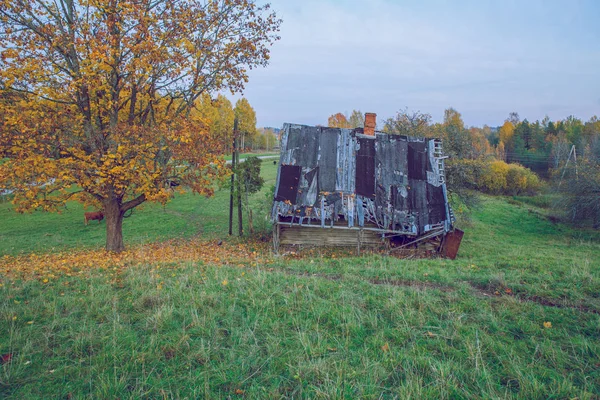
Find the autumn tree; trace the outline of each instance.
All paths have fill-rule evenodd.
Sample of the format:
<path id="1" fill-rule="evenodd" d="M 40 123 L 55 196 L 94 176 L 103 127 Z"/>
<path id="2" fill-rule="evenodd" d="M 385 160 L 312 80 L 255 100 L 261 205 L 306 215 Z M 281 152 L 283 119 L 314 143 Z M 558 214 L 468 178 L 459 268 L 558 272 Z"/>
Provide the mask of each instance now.
<path id="1" fill-rule="evenodd" d="M 460 113 L 453 108 L 447 108 L 444 113 L 444 120 L 441 126 L 441 136 L 444 141 L 444 149 L 446 153 L 455 158 L 471 158 L 472 143 L 470 142 L 470 138 L 468 130 L 465 127 Z"/>
<path id="2" fill-rule="evenodd" d="M 225 96 L 220 93 L 216 99 L 211 97 L 210 93 L 204 92 L 196 101 L 191 115 L 202 118 L 208 126 L 209 132 L 212 140 L 219 141 L 225 144 L 227 154 L 231 148 L 234 118 L 234 113 L 231 102 Z"/>
<path id="3" fill-rule="evenodd" d="M 509 121 L 505 121 L 503 125 L 500 127 L 499 132 L 499 141 L 504 143 L 505 145 L 511 141 L 514 134 L 514 132 L 515 126 Z"/>
<path id="4" fill-rule="evenodd" d="M 339 128 L 351 128 L 351 126 L 345 115 L 341 113 L 337 113 L 332 115 L 328 118 L 328 127 Z"/>
<path id="5" fill-rule="evenodd" d="M 246 147 L 246 141 L 251 143 L 255 138 L 257 132 L 256 123 L 256 113 L 246 98 L 240 98 L 236 103 L 234 110 L 235 117 L 238 121 L 238 130 L 240 134 L 240 138 L 239 147 L 243 149 Z"/>
<path id="6" fill-rule="evenodd" d="M 268 128 L 270 129 L 265 129 L 264 133 L 266 145 L 265 150 L 269 151 L 273 150 L 276 145 L 278 144 L 278 140 L 277 136 L 272 129 Z"/>
<path id="7" fill-rule="evenodd" d="M 363 128 L 364 126 L 364 114 L 359 110 L 353 110 L 348 121 L 349 124 L 351 128 Z"/>
<path id="8" fill-rule="evenodd" d="M 233 129 L 235 116 L 232 104 L 228 98 L 221 94 L 219 94 L 217 98 L 213 103 L 216 107 L 218 116 L 217 122 L 211 125 L 211 132 L 220 140 L 225 141 L 227 149 L 227 153 L 231 152 Z"/>
<path id="9" fill-rule="evenodd" d="M 408 136 L 427 137 L 430 135 L 430 131 L 431 115 L 426 113 L 422 113 L 419 111 L 409 112 L 408 109 L 404 109 L 397 112 L 395 117 L 386 119 L 384 122 L 384 126 L 383 131 L 387 133 L 404 135 Z"/>
<path id="10" fill-rule="evenodd" d="M 500 141 L 496 147 L 495 152 L 496 158 L 503 161 L 506 160 L 506 155 L 504 142 Z"/>
<path id="11" fill-rule="evenodd" d="M 468 158 L 475 159 L 484 157 L 489 154 L 493 153 L 489 142 L 484 133 L 483 129 L 475 127 L 468 128 L 468 140 L 470 144 L 469 151 L 468 149 L 467 154 Z"/>
<path id="12" fill-rule="evenodd" d="M 506 121 L 510 122 L 513 126 L 516 126 L 520 121 L 520 117 L 518 113 L 516 112 L 511 112 L 510 111 L 509 116 Z"/>
<path id="13" fill-rule="evenodd" d="M 277 142 L 277 138 L 272 128 L 262 128 L 258 129 L 258 133 L 255 140 L 256 148 L 265 150 L 269 151 L 273 149 Z"/>
<path id="14" fill-rule="evenodd" d="M 39 209 L 56 211 L 70 198 L 101 207 L 106 217 L 106 250 L 123 251 L 122 224 L 124 213 L 147 201 L 166 202 L 172 195 L 166 183 L 175 181 L 191 188 L 194 192 L 209 195 L 213 190 L 212 181 L 225 174 L 224 162 L 217 157 L 223 150 L 223 142 L 212 138 L 206 121 L 192 113 L 195 102 L 203 93 L 221 90 L 242 91 L 250 69 L 268 65 L 270 45 L 277 40 L 280 21 L 268 5 L 260 6 L 250 0 L 141 0 L 135 1 L 103 0 L 0 0 L 0 98 L 16 100 L 2 103 L 1 153 L 8 158 L 0 166 L 0 187 L 13 188 L 16 211 Z"/>

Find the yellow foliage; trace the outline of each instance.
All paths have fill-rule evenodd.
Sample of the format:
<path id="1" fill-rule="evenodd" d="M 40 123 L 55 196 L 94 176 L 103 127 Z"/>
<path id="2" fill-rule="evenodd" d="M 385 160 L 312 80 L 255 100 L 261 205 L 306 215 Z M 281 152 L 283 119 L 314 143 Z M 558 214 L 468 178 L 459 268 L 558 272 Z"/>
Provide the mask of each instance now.
<path id="1" fill-rule="evenodd" d="M 9 279 L 36 279 L 48 285 L 59 276 L 75 276 L 91 270 L 102 270 L 112 277 L 117 278 L 119 273 L 130 267 L 138 265 L 150 265 L 159 267 L 164 264 L 199 262 L 214 265 L 220 265 L 224 264 L 242 266 L 268 262 L 269 258 L 252 251 L 244 244 L 235 245 L 197 240 L 174 240 L 166 242 L 141 245 L 120 253 L 108 252 L 104 250 L 80 250 L 41 254 L 34 253 L 26 255 L 0 257 L 0 274 Z M 254 243 L 253 248 L 259 244 Z M 222 282 L 226 285 L 227 281 Z"/>
<path id="2" fill-rule="evenodd" d="M 539 189 L 541 184 L 537 175 L 530 170 L 518 164 L 508 164 L 503 161 L 497 160 L 485 160 L 479 159 L 475 160 L 463 159 L 457 160 L 450 160 L 447 164 L 448 177 L 450 181 L 458 177 L 467 187 L 489 193 L 494 194 L 507 194 L 514 195 L 524 193 L 534 193 Z"/>
<path id="3" fill-rule="evenodd" d="M 481 189 L 492 194 L 509 194 L 514 195 L 526 192 L 534 192 L 538 190 L 540 185 L 539 178 L 530 170 L 518 164 L 508 164 L 503 161 L 496 160 L 487 164 L 483 170 L 478 183 Z"/>
<path id="4" fill-rule="evenodd" d="M 512 138 L 514 134 L 515 127 L 510 121 L 506 121 L 502 126 L 499 131 L 499 141 L 505 144 L 509 142 Z"/>
<path id="5" fill-rule="evenodd" d="M 539 178 L 530 170 L 518 164 L 509 164 L 510 168 L 507 175 L 507 190 L 508 194 L 517 195 L 526 192 L 534 192 L 538 190 L 540 186 Z"/>
<path id="6" fill-rule="evenodd" d="M 351 126 L 345 115 L 341 113 L 337 113 L 332 115 L 328 118 L 328 127 L 341 128 L 351 128 Z"/>
<path id="7" fill-rule="evenodd" d="M 203 195 L 212 195 L 214 181 L 228 175 L 228 169 L 219 157 L 230 143 L 223 136 L 211 134 L 217 117 L 213 115 L 195 115 L 194 100 L 209 92 L 225 89 L 235 92 L 243 90 L 249 67 L 267 65 L 270 43 L 276 40 L 280 20 L 265 6 L 242 0 L 228 0 L 226 9 L 214 2 L 192 1 L 179 8 L 167 0 L 157 0 L 148 8 L 147 2 L 75 1 L 64 7 L 51 0 L 12 1 L 0 0 L 2 32 L 0 39 L 0 114 L 3 124 L 0 134 L 0 157 L 7 159 L 0 167 L 0 187 L 13 189 L 15 209 L 20 212 L 36 209 L 57 210 L 70 198 L 104 208 L 108 222 L 120 219 L 125 212 L 145 201 L 165 202 L 172 196 L 171 183 L 182 184 Z M 107 245 L 121 251 L 123 245 L 107 240 Z"/>
<path id="8" fill-rule="evenodd" d="M 238 131 L 243 134 L 247 137 L 251 139 L 257 133 L 256 124 L 256 116 L 255 111 L 250 104 L 246 98 L 240 98 L 236 103 L 234 110 L 235 116 L 238 120 Z"/>
<path id="9" fill-rule="evenodd" d="M 509 165 L 502 161 L 494 161 L 489 164 L 488 165 L 481 178 L 481 185 L 489 192 L 498 194 L 503 192 L 507 186 L 507 180 L 506 180 L 509 169 Z"/>

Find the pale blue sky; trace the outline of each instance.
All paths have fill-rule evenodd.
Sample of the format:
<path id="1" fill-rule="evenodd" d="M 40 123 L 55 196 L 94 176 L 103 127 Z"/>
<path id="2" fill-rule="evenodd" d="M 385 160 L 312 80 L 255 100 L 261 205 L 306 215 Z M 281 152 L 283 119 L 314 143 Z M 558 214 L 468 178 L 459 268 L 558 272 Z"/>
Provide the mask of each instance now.
<path id="1" fill-rule="evenodd" d="M 522 118 L 541 119 L 547 114 L 553 119 L 560 119 L 572 114 L 585 119 L 600 112 L 600 1 L 540 1 L 536 0 L 506 1 L 412 1 L 272 0 L 271 4 L 283 19 L 280 41 L 272 48 L 271 63 L 267 68 L 252 71 L 244 94 L 256 110 L 258 126 L 281 126 L 283 122 L 326 124 L 328 116 L 338 111 L 348 113 L 355 109 L 377 113 L 379 122 L 405 107 L 432 114 L 435 121 L 441 120 L 445 108 L 452 106 L 461 112 L 467 125 L 500 125 L 511 111 L 517 111 Z"/>

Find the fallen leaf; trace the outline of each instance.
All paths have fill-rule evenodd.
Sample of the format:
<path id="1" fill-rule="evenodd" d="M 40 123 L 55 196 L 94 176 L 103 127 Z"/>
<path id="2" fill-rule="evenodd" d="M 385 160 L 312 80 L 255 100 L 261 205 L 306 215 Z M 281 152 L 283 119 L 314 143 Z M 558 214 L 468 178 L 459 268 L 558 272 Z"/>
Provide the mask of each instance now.
<path id="1" fill-rule="evenodd" d="M 382 346 L 381 347 L 382 351 L 384 352 L 388 352 L 390 350 L 389 345 L 387 342 Z"/>
<path id="2" fill-rule="evenodd" d="M 8 363 L 12 360 L 13 354 L 14 353 L 9 353 L 1 355 L 0 356 L 0 365 L 7 363 Z"/>
<path id="3" fill-rule="evenodd" d="M 552 328 L 552 323 L 548 321 L 547 321 L 543 323 L 544 328 L 548 328 L 546 329 Z"/>

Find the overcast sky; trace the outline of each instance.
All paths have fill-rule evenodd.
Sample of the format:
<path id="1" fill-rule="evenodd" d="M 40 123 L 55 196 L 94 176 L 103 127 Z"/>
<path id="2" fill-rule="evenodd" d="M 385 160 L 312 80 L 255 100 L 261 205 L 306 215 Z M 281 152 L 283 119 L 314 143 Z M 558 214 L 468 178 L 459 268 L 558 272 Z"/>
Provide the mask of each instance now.
<path id="1" fill-rule="evenodd" d="M 256 111 L 258 125 L 279 127 L 285 122 L 326 125 L 328 116 L 337 112 L 350 113 L 353 109 L 377 113 L 379 122 L 404 108 L 430 113 L 436 122 L 442 119 L 444 109 L 451 106 L 461 112 L 467 125 L 500 125 L 511 111 L 517 111 L 521 117 L 536 120 L 548 115 L 553 119 L 562 119 L 572 114 L 584 119 L 600 113 L 600 1 L 549 1 L 527 0 L 468 1 L 320 0 L 272 0 L 271 4 L 282 18 L 281 40 L 273 46 L 270 65 L 266 68 L 252 71 L 244 94 Z"/>

